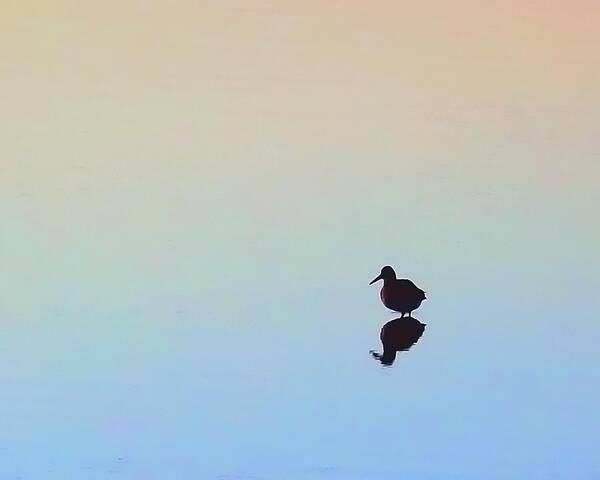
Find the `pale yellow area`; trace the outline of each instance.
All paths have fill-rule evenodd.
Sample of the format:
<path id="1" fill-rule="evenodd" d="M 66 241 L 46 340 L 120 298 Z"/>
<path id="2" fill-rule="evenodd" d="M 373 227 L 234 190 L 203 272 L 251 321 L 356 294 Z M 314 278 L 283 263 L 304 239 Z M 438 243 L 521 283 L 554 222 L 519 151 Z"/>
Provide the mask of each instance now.
<path id="1" fill-rule="evenodd" d="M 412 2 L 384 1 L 289 1 L 127 2 L 12 1 L 3 3 L 0 42 L 3 137 L 0 152 L 2 213 L 17 249 L 26 258 L 33 247 L 22 240 L 42 242 L 50 259 L 83 244 L 105 265 L 120 251 L 143 264 L 163 258 L 197 250 L 240 259 L 316 254 L 326 257 L 341 238 L 354 238 L 356 250 L 368 246 L 385 254 L 400 252 L 448 258 L 453 247 L 475 245 L 473 263 L 497 254 L 540 257 L 594 243 L 599 230 L 587 220 L 597 207 L 600 145 L 600 8 L 596 1 L 436 1 Z M 518 236 L 524 244 L 517 248 L 511 240 Z M 482 237 L 490 240 L 489 250 L 482 248 Z"/>

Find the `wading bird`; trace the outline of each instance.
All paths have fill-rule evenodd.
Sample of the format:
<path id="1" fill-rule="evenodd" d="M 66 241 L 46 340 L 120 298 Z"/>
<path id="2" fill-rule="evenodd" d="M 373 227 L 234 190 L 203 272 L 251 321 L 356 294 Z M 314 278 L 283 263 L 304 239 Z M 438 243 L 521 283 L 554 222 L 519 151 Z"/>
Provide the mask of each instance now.
<path id="1" fill-rule="evenodd" d="M 383 304 L 389 309 L 401 313 L 402 318 L 407 313 L 410 318 L 412 315 L 412 311 L 418 308 L 426 297 L 425 292 L 416 286 L 411 280 L 405 279 L 397 279 L 394 269 L 390 266 L 384 266 L 381 271 L 380 275 L 371 281 L 369 286 L 379 280 L 383 280 L 384 284 L 380 292 L 380 297 Z"/>

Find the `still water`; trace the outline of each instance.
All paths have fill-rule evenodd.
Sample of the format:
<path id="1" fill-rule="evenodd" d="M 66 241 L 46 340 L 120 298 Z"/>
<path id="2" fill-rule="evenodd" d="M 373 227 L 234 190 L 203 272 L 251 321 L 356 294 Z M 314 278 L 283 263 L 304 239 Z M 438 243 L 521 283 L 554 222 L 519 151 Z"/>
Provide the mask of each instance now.
<path id="1" fill-rule="evenodd" d="M 379 329 L 395 317 L 380 304 L 376 287 L 366 285 L 380 268 L 379 251 L 347 237 L 337 243 L 326 229 L 316 232 L 313 244 L 291 243 L 287 254 L 248 255 L 246 242 L 239 242 L 239 252 L 197 249 L 175 236 L 132 241 L 111 233 L 84 246 L 51 247 L 39 239 L 21 238 L 7 258 L 11 278 L 3 278 L 3 383 L 0 475 L 4 478 L 105 479 L 217 478 L 221 479 L 594 478 L 599 468 L 594 452 L 598 428 L 598 301 L 589 282 L 580 285 L 550 268 L 540 272 L 521 261 L 507 267 L 465 268 L 472 252 L 455 243 L 456 253 L 444 263 L 425 249 L 413 256 L 386 251 L 385 258 L 397 259 L 397 267 L 427 289 L 428 299 L 414 315 L 426 325 L 424 334 L 409 351 L 399 352 L 393 367 L 384 367 L 368 353 L 380 349 Z M 581 261 L 585 249 L 572 257 Z"/>
<path id="2" fill-rule="evenodd" d="M 600 388 L 600 274 L 598 88 L 597 22 L 582 0 L 569 6 L 459 5 L 450 13 L 434 0 L 420 6 L 381 1 L 325 5 L 315 2 L 180 2 L 176 5 L 108 1 L 104 4 L 38 6 L 35 12 L 17 3 L 8 10 L 9 25 L 6 57 L 12 61 L 1 81 L 6 139 L 0 145 L 0 478 L 10 480 L 397 480 L 571 480 L 600 478 L 598 447 Z M 427 299 L 412 315 L 426 326 L 415 344 L 386 367 L 369 352 L 381 352 L 380 328 L 400 316 L 382 307 L 377 285 L 367 285 L 386 263 L 427 291 Z"/>

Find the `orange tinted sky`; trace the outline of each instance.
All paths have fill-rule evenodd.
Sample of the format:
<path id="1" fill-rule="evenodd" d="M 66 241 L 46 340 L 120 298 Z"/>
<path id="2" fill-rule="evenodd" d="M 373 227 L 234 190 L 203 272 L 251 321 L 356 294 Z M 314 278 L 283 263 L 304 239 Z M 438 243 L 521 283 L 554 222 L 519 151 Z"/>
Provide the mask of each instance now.
<path id="1" fill-rule="evenodd" d="M 224 209 L 266 229 L 288 221 L 290 208 L 309 236 L 350 205 L 369 218 L 373 229 L 385 229 L 384 205 L 396 205 L 397 190 L 401 185 L 418 218 L 434 210 L 442 223 L 470 212 L 474 219 L 486 219 L 491 213 L 505 215 L 510 231 L 523 228 L 531 215 L 545 220 L 547 234 L 556 217 L 581 233 L 574 241 L 589 241 L 592 227 L 581 220 L 594 211 L 597 196 L 600 87 L 600 10 L 595 1 L 557 2 L 440 2 L 369 2 L 9 2 L 2 15 L 2 59 L 3 122 L 9 141 L 2 144 L 2 190 L 17 219 L 21 208 L 40 212 L 47 208 L 85 223 L 91 212 L 103 212 L 107 229 L 113 219 L 143 203 L 153 210 L 155 228 L 170 228 L 170 219 L 193 212 L 211 223 Z M 437 238 L 436 219 L 421 231 L 426 238 Z"/>

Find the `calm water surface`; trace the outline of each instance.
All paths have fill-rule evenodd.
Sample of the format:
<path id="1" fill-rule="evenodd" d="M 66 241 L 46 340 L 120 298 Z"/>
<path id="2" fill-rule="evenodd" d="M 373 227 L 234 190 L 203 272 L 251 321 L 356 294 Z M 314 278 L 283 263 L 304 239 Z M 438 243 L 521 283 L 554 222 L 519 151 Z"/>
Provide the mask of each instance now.
<path id="1" fill-rule="evenodd" d="M 7 139 L 0 146 L 0 478 L 10 480 L 217 480 L 372 480 L 408 478 L 418 480 L 577 480 L 598 478 L 600 300 L 598 116 L 598 32 L 593 11 L 581 0 L 564 12 L 561 6 L 459 6 L 449 18 L 435 1 L 418 7 L 387 2 L 350 2 L 344 7 L 255 1 L 169 5 L 119 3 L 30 9 L 16 5 L 9 12 L 9 39 L 11 66 L 1 81 Z M 386 263 L 427 291 L 428 300 L 413 315 L 428 326 L 420 341 L 385 368 L 368 353 L 380 349 L 379 329 L 397 316 L 380 305 L 378 287 L 367 285 Z"/>

